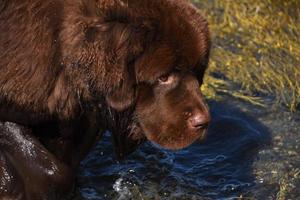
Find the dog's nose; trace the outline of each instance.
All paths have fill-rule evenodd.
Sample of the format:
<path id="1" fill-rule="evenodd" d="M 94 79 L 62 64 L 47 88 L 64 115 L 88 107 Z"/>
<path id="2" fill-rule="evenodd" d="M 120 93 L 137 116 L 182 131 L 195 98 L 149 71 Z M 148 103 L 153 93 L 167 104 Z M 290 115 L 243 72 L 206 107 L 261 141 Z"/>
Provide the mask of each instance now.
<path id="1" fill-rule="evenodd" d="M 211 119 L 209 113 L 202 113 L 198 112 L 200 113 L 196 113 L 191 116 L 188 120 L 190 127 L 190 128 L 197 129 L 207 128 L 208 125 Z"/>

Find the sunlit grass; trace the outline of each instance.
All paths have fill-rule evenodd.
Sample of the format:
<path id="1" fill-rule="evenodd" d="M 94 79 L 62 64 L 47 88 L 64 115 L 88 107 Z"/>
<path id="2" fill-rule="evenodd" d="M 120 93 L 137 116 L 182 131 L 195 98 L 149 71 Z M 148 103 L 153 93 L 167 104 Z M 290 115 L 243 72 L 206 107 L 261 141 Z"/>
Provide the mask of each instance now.
<path id="1" fill-rule="evenodd" d="M 212 35 L 213 45 L 209 69 L 203 88 L 205 94 L 210 98 L 219 98 L 225 93 L 261 106 L 265 105 L 267 99 L 278 105 L 284 105 L 292 111 L 299 110 L 300 96 L 300 1 L 296 0 L 267 0 L 263 1 L 257 0 L 243 0 L 239 1 L 223 0 L 193 0 L 209 22 Z"/>

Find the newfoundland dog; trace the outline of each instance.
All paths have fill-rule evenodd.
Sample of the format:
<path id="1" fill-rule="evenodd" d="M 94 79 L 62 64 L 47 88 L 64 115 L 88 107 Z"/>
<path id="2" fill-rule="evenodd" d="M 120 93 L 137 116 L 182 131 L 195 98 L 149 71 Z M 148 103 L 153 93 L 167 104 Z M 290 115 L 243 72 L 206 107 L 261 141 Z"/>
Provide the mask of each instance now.
<path id="1" fill-rule="evenodd" d="M 149 140 L 164 148 L 173 149 L 184 148 L 196 140 L 204 137 L 210 118 L 208 108 L 202 95 L 200 89 L 208 62 L 210 45 L 208 26 L 206 21 L 199 13 L 197 9 L 186 0 L 34 0 L 28 1 L 18 0 L 0 0 L 0 7 L 0 199 L 59 199 L 72 190 L 75 169 L 106 129 L 111 131 L 117 159 L 123 159 L 145 140 Z"/>

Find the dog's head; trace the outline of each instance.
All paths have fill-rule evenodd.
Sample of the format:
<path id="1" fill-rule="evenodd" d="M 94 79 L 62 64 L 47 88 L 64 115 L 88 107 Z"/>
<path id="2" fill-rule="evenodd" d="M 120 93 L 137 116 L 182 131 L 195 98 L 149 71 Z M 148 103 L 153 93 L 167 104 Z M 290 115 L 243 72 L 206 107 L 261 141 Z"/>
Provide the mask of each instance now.
<path id="1" fill-rule="evenodd" d="M 180 2 L 173 4 L 169 2 L 163 10 L 164 14 L 160 13 L 155 17 L 161 21 L 150 20 L 140 23 L 150 30 L 146 38 L 146 47 L 142 53 L 134 60 L 132 67 L 135 71 L 131 73 L 134 83 L 132 93 L 134 95 L 132 103 L 135 107 L 135 115 L 137 126 L 135 126 L 135 133 L 137 132 L 136 127 L 139 127 L 139 133 L 145 135 L 147 139 L 156 143 L 165 148 L 172 149 L 179 149 L 187 146 L 199 138 L 204 138 L 210 118 L 209 110 L 200 89 L 208 62 L 210 44 L 207 24 L 194 7 L 186 3 Z M 122 95 L 115 95 L 119 97 L 118 102 L 122 102 Z M 144 12 L 142 16 L 148 16 Z M 148 7 L 154 6 L 151 3 Z M 126 100 L 124 105 L 128 105 Z"/>
<path id="2" fill-rule="evenodd" d="M 130 134 L 133 141 L 137 135 L 143 135 L 148 139 L 166 148 L 177 149 L 185 147 L 197 139 L 204 137 L 210 118 L 208 107 L 201 93 L 200 88 L 208 62 L 210 44 L 207 23 L 198 12 L 196 8 L 185 1 L 153 1 L 147 0 L 141 1 L 125 1 L 129 4 L 104 1 L 96 7 L 101 10 L 100 17 L 88 17 L 93 11 L 86 11 L 87 19 L 83 26 L 84 31 L 78 30 L 75 34 L 73 29 L 66 28 L 64 41 L 69 47 L 70 51 L 66 53 L 66 58 L 71 57 L 72 61 L 76 60 L 76 69 L 72 66 L 68 68 L 73 72 L 77 70 L 81 81 L 86 82 L 77 86 L 90 96 L 104 95 L 106 103 L 112 108 L 120 112 L 130 108 L 134 111 L 133 129 Z M 76 34 L 77 41 L 69 35 Z M 78 19 L 79 23 L 83 19 Z M 79 37 L 77 32 L 81 33 Z"/>
<path id="3" fill-rule="evenodd" d="M 137 121 L 142 131 L 149 140 L 154 142 L 165 148 L 172 149 L 178 149 L 186 147 L 197 139 L 205 136 L 206 131 L 210 118 L 208 107 L 201 93 L 199 81 L 196 78 L 194 72 L 176 68 L 164 75 L 159 76 L 153 84 L 144 83 L 138 86 L 138 98 L 136 106 L 136 111 Z"/>

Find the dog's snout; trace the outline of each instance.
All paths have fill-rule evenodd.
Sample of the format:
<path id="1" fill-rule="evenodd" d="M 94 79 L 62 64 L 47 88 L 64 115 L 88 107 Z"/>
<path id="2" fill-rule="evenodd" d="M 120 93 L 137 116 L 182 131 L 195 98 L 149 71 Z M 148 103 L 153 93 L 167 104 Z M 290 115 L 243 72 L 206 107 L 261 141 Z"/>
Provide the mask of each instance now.
<path id="1" fill-rule="evenodd" d="M 203 112 L 198 112 L 196 113 L 195 113 L 191 116 L 189 117 L 188 121 L 190 128 L 195 129 L 200 129 L 207 128 L 208 125 L 211 119 L 210 120 L 210 116 L 209 113 Z"/>

